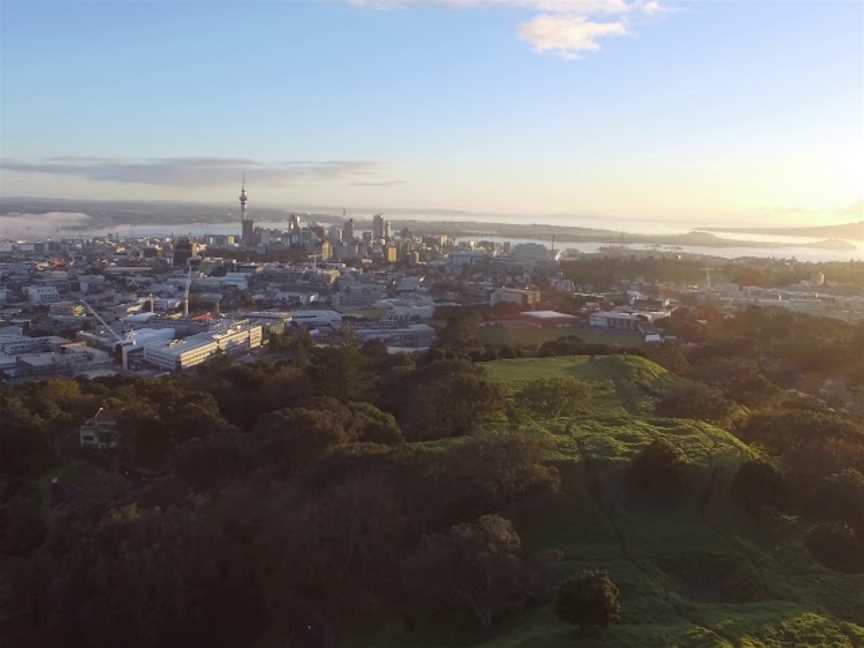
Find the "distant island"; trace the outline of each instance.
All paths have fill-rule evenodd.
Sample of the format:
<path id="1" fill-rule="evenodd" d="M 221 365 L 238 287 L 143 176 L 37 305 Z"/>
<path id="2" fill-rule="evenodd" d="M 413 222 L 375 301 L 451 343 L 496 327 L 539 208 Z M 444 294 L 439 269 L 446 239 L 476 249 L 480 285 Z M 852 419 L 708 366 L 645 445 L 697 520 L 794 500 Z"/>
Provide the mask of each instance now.
<path id="1" fill-rule="evenodd" d="M 599 243 L 619 245 L 693 246 L 715 248 L 796 248 L 854 252 L 859 249 L 850 240 L 864 240 L 864 223 L 813 228 L 735 229 L 705 229 L 677 234 L 648 235 L 596 228 L 532 223 L 528 224 L 500 223 L 465 220 L 426 220 L 397 218 L 391 221 L 395 232 L 407 227 L 413 234 L 444 234 L 460 238 L 482 238 L 487 237 L 537 240 L 560 243 Z M 238 210 L 228 205 L 158 201 L 101 201 L 52 199 L 20 197 L 16 198 L 0 198 L 0 215 L 11 217 L 28 217 L 45 213 L 68 212 L 87 214 L 88 219 L 62 226 L 64 232 L 89 231 L 120 226 L 137 225 L 172 227 L 239 222 Z M 257 206 L 252 215 L 258 223 L 286 221 L 291 214 L 300 213 L 304 218 L 323 223 L 340 223 L 344 218 L 333 214 Z M 728 239 L 715 235 L 714 231 L 761 234 L 786 235 L 795 232 L 804 237 L 825 239 L 816 242 L 786 243 Z M 371 222 L 355 218 L 357 229 L 371 229 Z"/>
<path id="2" fill-rule="evenodd" d="M 840 251 L 857 251 L 857 246 L 847 240 L 833 239 L 803 243 L 785 243 L 726 239 L 705 231 L 693 231 L 688 233 L 655 235 L 637 234 L 612 230 L 540 224 L 518 224 L 463 221 L 446 221 L 394 220 L 393 225 L 398 229 L 405 227 L 416 233 L 437 233 L 446 232 L 452 236 L 481 238 L 486 237 L 544 240 L 551 242 L 553 237 L 558 243 L 605 243 L 623 245 L 635 244 L 673 246 L 695 246 L 717 248 L 806 248 Z"/>
<path id="3" fill-rule="evenodd" d="M 726 228 L 718 227 L 700 228 L 701 231 L 710 232 L 784 236 L 854 240 L 864 240 L 864 220 L 860 222 L 834 225 L 811 227 L 740 228 Z"/>

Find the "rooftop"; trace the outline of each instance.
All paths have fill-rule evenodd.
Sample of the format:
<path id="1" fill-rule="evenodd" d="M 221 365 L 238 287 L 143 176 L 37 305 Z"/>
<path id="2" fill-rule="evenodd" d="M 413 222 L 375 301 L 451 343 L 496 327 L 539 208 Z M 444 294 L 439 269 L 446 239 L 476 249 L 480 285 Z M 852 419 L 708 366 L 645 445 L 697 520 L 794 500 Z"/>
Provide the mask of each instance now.
<path id="1" fill-rule="evenodd" d="M 523 312 L 522 315 L 525 316 L 540 319 L 555 319 L 559 318 L 570 319 L 577 319 L 577 317 L 572 315 L 550 310 L 539 310 L 537 311 L 531 311 Z"/>

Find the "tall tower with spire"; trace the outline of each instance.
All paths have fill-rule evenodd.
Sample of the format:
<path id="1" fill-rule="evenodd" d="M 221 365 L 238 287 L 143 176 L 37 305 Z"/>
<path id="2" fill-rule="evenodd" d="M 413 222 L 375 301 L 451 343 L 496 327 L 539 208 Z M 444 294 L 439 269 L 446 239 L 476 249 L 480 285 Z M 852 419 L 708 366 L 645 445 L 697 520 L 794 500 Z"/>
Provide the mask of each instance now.
<path id="1" fill-rule="evenodd" d="M 241 192 L 239 197 L 241 217 L 241 228 L 242 226 L 241 237 L 242 243 L 244 247 L 256 247 L 254 231 L 254 221 L 247 216 L 246 205 L 248 199 L 245 186 L 245 173 L 243 177 Z"/>

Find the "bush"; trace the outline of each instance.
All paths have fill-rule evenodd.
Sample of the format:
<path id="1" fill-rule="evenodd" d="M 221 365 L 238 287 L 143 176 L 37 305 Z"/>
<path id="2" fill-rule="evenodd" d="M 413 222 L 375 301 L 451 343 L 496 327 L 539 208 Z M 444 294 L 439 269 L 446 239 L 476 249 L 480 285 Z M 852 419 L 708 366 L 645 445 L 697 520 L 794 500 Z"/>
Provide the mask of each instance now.
<path id="1" fill-rule="evenodd" d="M 408 591 L 424 600 L 424 607 L 431 605 L 444 609 L 469 611 L 483 628 L 489 628 L 498 620 L 524 608 L 536 586 L 538 576 L 523 559 L 521 541 L 509 520 L 496 515 L 484 515 L 475 522 L 455 525 L 447 534 L 425 535 L 418 551 L 403 563 L 403 580 Z"/>
<path id="2" fill-rule="evenodd" d="M 360 442 L 393 445 L 401 443 L 403 439 L 401 431 L 394 417 L 390 414 L 382 411 L 370 403 L 362 402 L 356 402 L 349 405 L 353 417 L 352 428 Z"/>
<path id="3" fill-rule="evenodd" d="M 769 507 L 781 509 L 785 503 L 787 490 L 785 481 L 783 476 L 777 468 L 771 464 L 759 461 L 747 461 L 740 466 L 731 487 L 731 497 L 737 505 L 752 515 L 759 516 L 764 508 Z"/>
<path id="4" fill-rule="evenodd" d="M 542 417 L 553 418 L 583 413 L 588 409 L 591 393 L 591 388 L 590 384 L 571 377 L 538 379 L 525 384 L 515 395 L 515 400 L 518 406 Z"/>
<path id="5" fill-rule="evenodd" d="M 847 524 L 841 522 L 819 525 L 811 532 L 807 540 L 807 546 L 818 561 L 831 569 L 847 573 L 861 573 L 864 569 L 864 546 L 854 530 Z"/>
<path id="6" fill-rule="evenodd" d="M 664 439 L 657 439 L 641 451 L 632 462 L 628 474 L 628 482 L 632 496 L 656 504 L 674 504 L 679 502 L 683 494 L 683 469 L 686 464 L 686 457 L 681 450 Z"/>
<path id="7" fill-rule="evenodd" d="M 728 417 L 732 410 L 732 403 L 724 398 L 720 390 L 698 383 L 685 383 L 676 385 L 665 394 L 655 405 L 655 413 L 659 416 L 674 418 L 683 418 L 710 421 L 718 421 Z"/>
<path id="8" fill-rule="evenodd" d="M 584 632 L 594 629 L 603 629 L 620 620 L 620 591 L 605 570 L 586 570 L 565 582 L 559 587 L 555 611 L 559 619 L 577 626 Z"/>
<path id="9" fill-rule="evenodd" d="M 818 517 L 830 521 L 848 523 L 859 535 L 864 534 L 864 476 L 857 470 L 849 468 L 825 478 L 822 483 L 816 491 L 816 496 L 811 505 L 814 512 Z"/>

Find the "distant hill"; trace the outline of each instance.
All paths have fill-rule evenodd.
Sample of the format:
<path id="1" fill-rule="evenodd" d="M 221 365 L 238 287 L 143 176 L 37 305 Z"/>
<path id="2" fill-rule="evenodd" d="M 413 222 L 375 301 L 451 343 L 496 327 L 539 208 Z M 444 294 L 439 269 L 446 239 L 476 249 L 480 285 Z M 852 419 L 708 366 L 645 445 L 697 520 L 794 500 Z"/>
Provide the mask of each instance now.
<path id="1" fill-rule="evenodd" d="M 864 221 L 854 223 L 812 227 L 786 227 L 764 228 L 724 228 L 720 227 L 702 228 L 702 231 L 710 232 L 733 233 L 763 235 L 788 236 L 852 240 L 859 241 L 864 239 Z"/>

